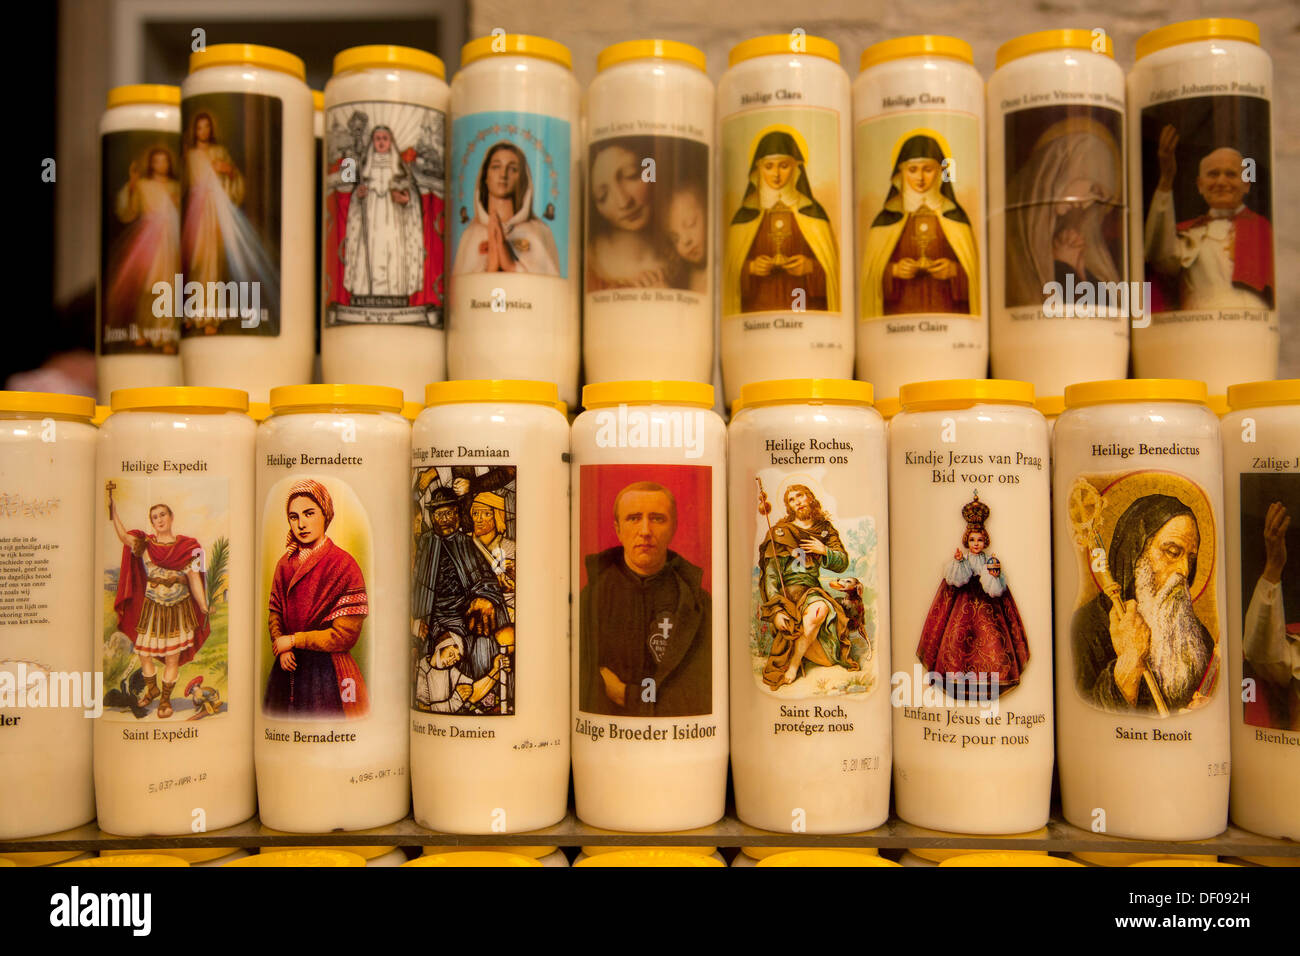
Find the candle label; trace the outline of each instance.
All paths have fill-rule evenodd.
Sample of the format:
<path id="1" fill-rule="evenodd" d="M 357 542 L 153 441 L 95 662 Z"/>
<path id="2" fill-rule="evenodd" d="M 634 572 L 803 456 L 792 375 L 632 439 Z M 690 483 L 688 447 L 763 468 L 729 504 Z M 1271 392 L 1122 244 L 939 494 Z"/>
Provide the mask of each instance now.
<path id="1" fill-rule="evenodd" d="M 415 511 L 412 593 L 412 709 L 424 713 L 481 717 L 516 714 L 515 635 L 517 466 L 425 465 L 412 468 Z M 432 448 L 424 458 L 450 456 L 451 450 Z M 461 729 L 454 736 L 493 736 Z M 473 452 L 463 447 L 456 452 Z"/>
<path id="2" fill-rule="evenodd" d="M 265 500 L 261 539 L 263 579 L 260 583 L 261 678 L 264 689 L 262 708 L 266 718 L 285 720 L 351 720 L 366 717 L 370 711 L 369 683 L 374 639 L 368 604 L 369 583 L 373 582 L 373 536 L 368 514 L 349 483 L 333 475 L 305 475 L 298 473 L 283 478 L 271 485 Z"/>
<path id="3" fill-rule="evenodd" d="M 1142 108 L 1140 141 L 1145 279 L 1151 283 L 1151 320 L 1154 325 L 1212 320 L 1266 323 L 1276 331 L 1272 205 L 1270 101 L 1259 95 L 1214 95 L 1166 99 L 1176 91 L 1154 90 L 1153 103 Z"/>
<path id="4" fill-rule="evenodd" d="M 228 479 L 192 474 L 174 477 L 167 472 L 206 472 L 207 461 L 178 462 L 165 460 L 122 462 L 122 471 L 143 471 L 156 477 L 118 476 L 105 482 L 107 532 L 101 557 L 103 620 L 101 660 L 105 691 L 103 718 L 128 724 L 163 722 L 176 724 L 223 718 L 228 712 L 230 574 L 233 563 L 250 557 L 231 552 Z M 123 730 L 124 739 L 174 740 L 173 731 Z M 247 701 L 234 701 L 236 707 L 247 707 Z M 197 736 L 192 729 L 182 737 Z"/>
<path id="5" fill-rule="evenodd" d="M 713 521 L 712 468 L 706 465 L 606 464 L 581 466 L 577 494 L 581 503 L 579 535 L 580 613 L 578 710 L 585 713 L 632 717 L 711 716 L 713 696 L 712 531 Z M 713 736 L 717 727 L 695 723 L 630 732 L 610 721 L 610 738 L 687 740 Z M 593 724 L 602 734 L 607 727 Z"/>
<path id="6" fill-rule="evenodd" d="M 182 336 L 227 335 L 279 336 L 280 326 L 280 282 L 282 234 L 282 162 L 283 102 L 279 97 L 250 93 L 205 93 L 182 99 L 181 271 L 169 288 L 173 316 L 182 317 Z"/>
<path id="7" fill-rule="evenodd" d="M 1244 723 L 1257 728 L 1295 732 L 1300 731 L 1300 681 L 1296 677 L 1300 667 L 1300 474 L 1244 473 L 1240 477 L 1241 593 L 1245 608 L 1242 636 L 1242 702 Z M 1296 746 L 1297 737 L 1256 730 L 1254 739 Z M 1296 467 L 1293 459 L 1273 462 L 1271 468 Z"/>
<path id="8" fill-rule="evenodd" d="M 386 101 L 360 101 L 330 106 L 326 113 L 323 227 L 327 268 L 323 274 L 325 327 L 348 325 L 408 325 L 443 328 L 444 309 L 445 113 L 415 104 Z"/>
<path id="9" fill-rule="evenodd" d="M 752 569 L 749 652 L 755 681 L 767 693 L 784 700 L 870 694 L 878 684 L 877 651 L 878 616 L 877 531 L 874 516 L 848 514 L 853 483 L 839 472 L 822 467 L 803 472 L 771 468 L 758 470 L 754 493 L 756 523 L 749 548 L 757 557 Z M 849 441 L 814 441 L 811 451 L 834 448 L 832 457 L 846 462 L 853 450 Z M 808 441 L 767 440 L 767 449 L 798 454 Z M 841 708 L 828 708 L 830 716 L 846 716 Z"/>
<path id="10" fill-rule="evenodd" d="M 1075 689 L 1085 701 L 1101 711 L 1157 717 L 1171 716 L 1206 705 L 1218 689 L 1221 661 L 1215 562 L 1218 530 L 1207 493 L 1192 480 L 1173 472 L 1148 469 L 1078 475 L 1069 486 L 1065 506 L 1080 573 L 1080 585 L 1071 622 L 1070 640 Z M 1173 443 L 1171 453 L 1191 454 L 1200 450 Z"/>
<path id="11" fill-rule="evenodd" d="M 857 124 L 855 152 L 859 235 L 866 237 L 860 267 L 859 315 L 863 319 L 879 319 L 897 315 L 979 316 L 983 264 L 981 258 L 982 231 L 974 226 L 982 204 L 983 179 L 978 117 L 969 113 L 926 110 L 883 114 Z M 939 322 L 890 323 L 890 331 L 943 331 L 947 325 Z"/>
<path id="12" fill-rule="evenodd" d="M 639 123 L 616 122 L 591 133 L 594 141 L 588 151 L 587 240 L 585 291 L 596 304 L 639 301 L 700 303 L 710 292 L 709 149 L 706 143 L 676 135 L 609 135 L 613 129 L 679 130 L 703 137 L 704 130 L 691 130 L 683 123 Z"/>
<path id="13" fill-rule="evenodd" d="M 850 185 L 841 181 L 842 140 L 838 110 L 790 107 L 742 110 L 725 118 L 721 123 L 723 236 L 722 315 L 728 317 L 767 312 L 840 312 L 850 291 L 841 288 L 840 246 L 842 239 L 839 196 Z M 755 330 L 799 319 L 745 320 L 744 329 Z"/>
<path id="14" fill-rule="evenodd" d="M 1128 310 L 1103 303 L 1098 293 L 1108 296 L 1125 286 L 1127 224 L 1122 142 L 1122 111 L 1099 105 L 1071 104 L 1016 109 L 1005 114 L 1005 305 L 1014 320 L 1044 320 L 1044 304 L 1064 296 L 1078 315 L 1125 323 Z M 1092 309 L 1083 312 L 1084 290 L 1092 290 L 1085 303 Z"/>
<path id="15" fill-rule="evenodd" d="M 510 111 L 489 111 L 453 117 L 451 185 L 454 210 L 451 227 L 452 275 L 509 272 L 565 278 L 569 275 L 569 219 L 571 196 L 571 146 L 569 122 L 552 116 Z M 493 308 L 488 300 L 481 307 Z M 475 299 L 470 307 L 480 307 Z"/>
<path id="16" fill-rule="evenodd" d="M 180 316 L 172 307 L 171 285 L 181 271 L 180 216 L 180 133 L 157 130 L 127 130 L 107 133 L 102 136 L 99 319 L 100 354 L 177 354 L 180 335 Z M 162 291 L 162 308 L 156 308 Z"/>
<path id="17" fill-rule="evenodd" d="M 1014 569 L 1005 567 L 993 546 L 998 520 L 976 490 L 953 517 L 953 551 L 943 564 L 941 580 L 924 622 L 916 653 L 927 675 L 937 675 L 947 695 L 965 701 L 994 701 L 1016 690 L 1031 659 L 1026 629 L 1010 587 Z"/>

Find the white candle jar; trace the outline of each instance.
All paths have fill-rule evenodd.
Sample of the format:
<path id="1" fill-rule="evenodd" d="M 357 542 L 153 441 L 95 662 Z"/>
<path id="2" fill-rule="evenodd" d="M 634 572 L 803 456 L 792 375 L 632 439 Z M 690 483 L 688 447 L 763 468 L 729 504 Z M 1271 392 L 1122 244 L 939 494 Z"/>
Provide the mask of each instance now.
<path id="1" fill-rule="evenodd" d="M 95 814 L 91 759 L 91 722 L 101 702 L 91 669 L 91 648 L 81 635 L 94 631 L 96 604 L 86 582 L 95 578 L 93 557 L 83 540 L 94 514 L 93 472 L 96 441 L 93 399 L 59 394 L 0 391 L 0 587 L 0 679 L 7 687 L 0 700 L 0 840 L 59 832 L 91 821 Z"/>
<path id="2" fill-rule="evenodd" d="M 604 48 L 586 98 L 586 251 L 584 281 L 584 369 L 587 380 L 595 382 L 666 378 L 710 382 L 713 370 L 712 166 L 714 133 L 714 87 L 707 75 L 705 54 L 694 46 L 669 40 L 634 40 Z"/>
<path id="3" fill-rule="evenodd" d="M 890 779 L 888 495 L 885 423 L 871 406 L 872 388 L 867 383 L 822 379 L 755 383 L 742 387 L 743 409 L 729 427 L 731 754 L 736 813 L 742 822 L 769 830 L 816 833 L 854 833 L 884 824 L 889 810 Z"/>
<path id="4" fill-rule="evenodd" d="M 314 251 L 305 240 L 312 237 L 315 177 L 307 173 L 313 164 L 313 103 L 301 59 L 281 50 L 249 44 L 218 44 L 190 54 L 190 72 L 182 86 L 181 258 L 184 287 L 172 289 L 175 312 L 183 315 L 180 351 L 186 385 L 241 387 L 255 401 L 265 401 L 272 385 L 310 381 L 313 362 Z"/>
<path id="5" fill-rule="evenodd" d="M 1124 75 L 1113 59 L 1112 42 L 1103 30 L 1066 29 L 1027 34 L 1004 44 L 997 53 L 997 68 L 988 83 L 989 257 L 991 368 L 994 377 L 1030 381 L 1040 395 L 1060 395 L 1067 384 L 1105 378 L 1122 378 L 1127 370 L 1130 314 L 1137 310 L 1127 283 L 1126 180 L 1124 162 Z"/>
<path id="6" fill-rule="evenodd" d="M 744 383 L 802 376 L 852 378 L 854 349 L 851 100 L 849 83 L 834 42 L 796 32 L 751 38 L 733 48 L 718 90 L 719 142 L 721 157 L 717 207 L 721 266 L 721 368 L 727 403 L 734 401 Z"/>
<path id="7" fill-rule="evenodd" d="M 860 73 L 853 86 L 856 235 L 858 299 L 857 378 L 873 383 L 878 394 L 893 396 L 904 383 L 935 378 L 983 378 L 988 364 L 988 325 L 985 247 L 985 88 L 968 43 L 951 37 L 924 35 L 882 41 L 862 52 Z"/>
<path id="8" fill-rule="evenodd" d="M 333 76 L 325 88 L 325 125 L 329 132 L 322 169 L 323 248 L 321 358 L 324 381 L 400 387 L 407 401 L 421 400 L 425 384 L 446 378 L 444 318 L 446 118 L 450 97 L 442 61 L 431 53 L 400 46 L 373 45 L 348 48 L 335 56 Z"/>
<path id="9" fill-rule="evenodd" d="M 1223 674 L 1223 475 L 1218 420 L 1207 407 L 1204 383 L 1177 380 L 1123 380 L 1080 384 L 1066 388 L 1065 409 L 1055 424 L 1053 483 L 1058 741 L 1057 753 L 1063 814 L 1074 826 L 1124 837 L 1159 840 L 1195 840 L 1215 836 L 1226 827 L 1229 786 L 1229 698 L 1234 695 Z"/>
<path id="10" fill-rule="evenodd" d="M 1280 335 L 1274 275 L 1273 195 L 1278 186 L 1274 173 L 1271 116 L 1274 91 L 1272 58 L 1259 46 L 1259 26 L 1241 19 L 1213 18 L 1170 24 L 1143 35 L 1137 42 L 1137 61 L 1129 77 L 1130 191 L 1137 209 L 1131 219 L 1131 272 L 1150 285 L 1150 310 L 1143 322 L 1135 322 L 1132 342 L 1134 375 L 1144 377 L 1178 377 L 1206 381 L 1211 393 L 1222 395 L 1228 384 L 1269 379 L 1277 374 Z"/>
<path id="11" fill-rule="evenodd" d="M 574 421 L 572 435 L 572 630 L 572 757 L 577 815 L 587 824 L 611 830 L 661 832 L 694 828 L 715 822 L 723 815 L 727 766 L 726 510 L 725 427 L 713 410 L 712 386 L 682 382 L 621 382 L 585 386 L 583 400 L 587 409 Z"/>
<path id="12" fill-rule="evenodd" d="M 473 40 L 461 49 L 461 68 L 453 78 L 449 162 L 449 287 L 448 372 L 451 379 L 514 379 L 556 382 L 563 401 L 576 403 L 580 352 L 579 272 L 580 268 L 580 94 L 567 47 L 545 38 L 514 34 L 499 34 Z"/>
<path id="13" fill-rule="evenodd" d="M 427 406 L 413 425 L 410 492 L 414 501 L 409 664 L 411 675 L 410 741 L 414 816 L 419 825 L 444 832 L 477 833 L 527 831 L 553 825 L 566 815 L 569 773 L 568 514 L 555 503 L 568 499 L 569 424 L 555 407 L 558 392 L 553 384 L 517 381 L 454 381 L 427 386 Z M 453 765 L 474 769 L 465 775 L 446 773 Z"/>
<path id="14" fill-rule="evenodd" d="M 324 153 L 324 95 L 322 91 L 312 90 L 315 187 L 314 194 L 314 244 L 315 258 L 313 276 L 315 280 L 313 316 L 320 315 L 321 290 L 322 216 L 322 192 Z M 321 331 L 319 322 L 313 322 L 314 332 L 314 351 L 311 382 L 321 381 Z"/>
<path id="15" fill-rule="evenodd" d="M 400 414 L 403 394 L 398 389 L 374 386 L 312 385 L 278 387 L 271 392 L 272 415 L 257 430 L 257 620 L 259 703 L 254 727 L 260 818 L 266 827 L 293 832 L 356 830 L 389 824 L 403 817 L 409 808 L 407 705 L 409 646 L 410 505 L 406 477 L 410 459 L 410 424 Z"/>
<path id="16" fill-rule="evenodd" d="M 100 121 L 100 244 L 98 268 L 96 369 L 98 396 L 104 402 L 116 388 L 181 385 L 180 316 L 174 312 L 172 289 L 180 272 L 181 121 L 179 87 L 156 85 L 131 85 L 110 89 L 107 108 Z"/>
<path id="17" fill-rule="evenodd" d="M 1230 812 L 1235 825 L 1269 836 L 1300 840 L 1300 379 L 1230 386 L 1228 396 L 1232 411 L 1221 420 L 1227 524 L 1228 688 L 1240 690 L 1240 699 L 1230 700 L 1232 758 Z"/>
<path id="18" fill-rule="evenodd" d="M 125 836 L 184 834 L 224 828 L 248 819 L 256 810 L 252 736 L 254 707 L 252 624 L 254 611 L 253 462 L 255 424 L 247 414 L 247 393 L 232 389 L 181 387 L 119 390 L 112 395 L 113 414 L 101 425 L 96 456 L 95 572 L 87 583 L 99 619 L 94 642 L 96 668 L 104 675 L 103 712 L 94 726 L 94 766 L 98 824 L 104 831 Z"/>
<path id="19" fill-rule="evenodd" d="M 901 411 L 891 420 L 889 433 L 894 797 L 896 813 L 910 824 L 950 832 L 999 834 L 1037 829 L 1047 822 L 1052 782 L 1053 730 L 1048 432 L 1028 383 L 999 380 L 955 380 L 908 384 L 900 392 Z"/>

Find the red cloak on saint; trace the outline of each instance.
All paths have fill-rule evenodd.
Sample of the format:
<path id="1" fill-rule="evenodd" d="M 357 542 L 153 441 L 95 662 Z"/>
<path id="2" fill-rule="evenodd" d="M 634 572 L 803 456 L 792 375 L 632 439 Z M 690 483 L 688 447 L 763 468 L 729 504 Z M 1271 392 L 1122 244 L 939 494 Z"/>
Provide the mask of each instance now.
<path id="1" fill-rule="evenodd" d="M 1273 234 L 1268 219 L 1248 208 L 1244 208 L 1232 218 L 1234 226 L 1233 257 L 1233 284 L 1249 287 L 1274 304 L 1274 247 Z M 1176 279 L 1159 276 L 1148 268 L 1147 279 L 1152 282 L 1151 313 L 1159 313 L 1178 309 L 1180 305 Z M 1195 227 L 1208 224 L 1212 218 L 1207 214 L 1177 224 L 1176 229 L 1180 235 Z"/>
<path id="2" fill-rule="evenodd" d="M 118 618 L 119 629 L 134 641 L 138 640 L 138 623 L 144 607 L 147 579 L 143 559 L 135 555 L 129 545 L 124 545 L 114 608 Z M 174 571 L 183 572 L 201 552 L 201 546 L 195 538 L 177 534 L 175 542 L 168 544 L 159 543 L 153 537 L 140 530 L 130 530 L 128 534 L 143 540 L 151 560 L 156 566 Z M 180 652 L 179 663 L 184 664 L 192 660 L 205 642 L 210 632 L 208 616 L 201 611 L 191 594 L 187 599 L 191 603 L 194 618 L 197 623 L 192 644 Z M 206 573 L 200 571 L 201 585 L 206 589 Z"/>
<path id="3" fill-rule="evenodd" d="M 273 578 L 268 609 L 270 616 L 279 622 L 280 634 L 288 634 L 309 631 L 330 630 L 333 621 L 342 617 L 364 617 L 368 615 L 368 600 L 364 578 L 355 558 L 327 537 L 324 543 L 299 563 L 297 551 L 286 552 L 278 561 Z M 356 700 L 344 700 L 342 704 L 345 716 L 351 718 L 365 716 L 369 710 L 368 691 L 359 667 L 347 648 L 330 654 L 340 689 L 345 679 L 352 679 Z"/>
<path id="4" fill-rule="evenodd" d="M 1029 658 L 1029 651 L 1023 623 L 1009 588 L 999 597 L 990 597 L 985 591 L 977 574 L 958 588 L 945 581 L 941 582 L 924 623 L 917 653 L 928 672 L 938 672 L 945 677 L 973 672 L 998 675 L 998 693 L 1002 694 L 1018 685 Z M 967 685 L 969 694 L 974 692 L 974 685 Z"/>

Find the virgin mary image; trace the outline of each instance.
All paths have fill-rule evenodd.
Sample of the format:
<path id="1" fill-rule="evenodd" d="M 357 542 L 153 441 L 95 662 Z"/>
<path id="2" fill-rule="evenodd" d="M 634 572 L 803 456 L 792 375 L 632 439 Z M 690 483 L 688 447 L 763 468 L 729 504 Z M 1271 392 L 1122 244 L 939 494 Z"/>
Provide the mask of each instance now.
<path id="1" fill-rule="evenodd" d="M 268 624 L 274 657 L 264 699 L 264 711 L 268 716 L 349 719 L 365 716 L 369 709 L 368 693 L 361 671 L 350 653 L 358 639 L 369 608 L 366 585 L 356 560 L 324 534 L 335 515 L 332 497 L 321 483 L 305 478 L 291 486 L 285 503 L 288 522 L 287 549 L 276 564 L 269 597 Z"/>
<path id="2" fill-rule="evenodd" d="M 793 305 L 795 290 L 802 290 L 806 311 L 840 311 L 839 252 L 828 214 L 813 196 L 806 170 L 806 156 L 792 133 L 775 127 L 761 136 L 754 150 L 748 174 L 748 184 L 740 206 L 728 226 L 723 311 L 726 315 L 767 311 L 789 311 Z"/>
<path id="3" fill-rule="evenodd" d="M 533 215 L 533 184 L 526 157 L 520 148 L 504 140 L 489 148 L 479 172 L 475 192 L 475 215 L 466 228 L 457 247 L 452 272 L 456 274 L 495 272 L 519 272 L 556 276 L 560 274 L 558 249 L 549 226 Z"/>
<path id="4" fill-rule="evenodd" d="M 352 296 L 394 296 L 408 298 L 423 288 L 426 251 L 419 189 L 389 127 L 377 126 L 372 132 L 360 169 L 359 181 L 348 207 L 346 224 L 344 286 Z"/>
<path id="5" fill-rule="evenodd" d="M 1030 656 L 1024 626 L 998 558 L 987 550 L 992 541 L 985 526 L 991 510 L 976 495 L 961 510 L 966 523 L 960 544 L 949 561 L 925 621 L 916 654 L 928 672 L 939 674 L 949 695 L 968 700 L 992 700 L 1017 686 Z"/>
<path id="6" fill-rule="evenodd" d="M 980 301 L 978 254 L 969 217 L 957 201 L 951 182 L 944 179 L 946 157 L 941 144 L 929 135 L 912 135 L 897 148 L 886 201 L 869 228 L 863 260 L 862 316 L 869 317 L 916 313 L 971 313 Z"/>

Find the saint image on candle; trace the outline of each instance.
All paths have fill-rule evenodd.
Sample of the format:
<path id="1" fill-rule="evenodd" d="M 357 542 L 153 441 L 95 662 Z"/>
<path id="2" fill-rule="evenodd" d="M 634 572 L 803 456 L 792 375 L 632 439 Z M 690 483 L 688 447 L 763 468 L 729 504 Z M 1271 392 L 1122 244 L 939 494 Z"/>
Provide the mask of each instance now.
<path id="1" fill-rule="evenodd" d="M 807 158 L 795 136 L 784 128 L 772 128 L 761 136 L 754 149 L 743 200 L 727 228 L 725 241 L 726 259 L 723 315 L 789 310 L 796 305 L 796 290 L 801 290 L 805 311 L 840 311 L 839 250 L 827 211 L 814 197 L 806 167 Z"/>
<path id="2" fill-rule="evenodd" d="M 309 478 L 295 482 L 286 495 L 287 549 L 278 561 L 272 578 L 267 617 L 273 660 L 265 692 L 264 711 L 268 716 L 285 718 L 348 719 L 365 716 L 369 711 L 368 691 L 360 668 L 350 652 L 356 644 L 369 611 L 366 584 L 356 559 L 325 534 L 335 515 L 333 498 L 323 484 Z"/>
<path id="3" fill-rule="evenodd" d="M 137 697 L 121 701 L 141 718 L 156 700 L 156 718 L 169 719 L 175 711 L 171 700 L 181 665 L 192 661 L 210 635 L 208 600 L 203 548 L 195 538 L 173 531 L 174 514 L 169 504 L 157 503 L 148 508 L 150 531 L 128 530 L 119 515 L 113 493 L 116 484 L 108 482 L 109 517 L 122 548 L 114 605 L 118 629 L 131 641 L 140 666 L 143 683 Z M 118 706 L 117 695 L 105 702 Z"/>
<path id="4" fill-rule="evenodd" d="M 1243 573 L 1243 599 L 1249 593 L 1242 634 L 1243 678 L 1251 680 L 1255 689 L 1254 698 L 1243 701 L 1244 721 L 1248 725 L 1290 731 L 1300 730 L 1300 602 L 1287 603 L 1286 592 L 1293 597 L 1300 588 L 1300 563 L 1288 551 L 1287 538 L 1295 517 L 1281 500 L 1267 502 L 1261 538 L 1243 540 L 1243 551 L 1254 550 L 1254 555 L 1243 554 L 1243 572 L 1249 561 L 1263 554 L 1263 565 L 1253 587 Z M 1267 480 L 1290 486 L 1291 499 L 1300 498 L 1300 476 L 1269 474 Z M 1260 506 L 1267 500 L 1251 495 L 1260 476 L 1246 475 L 1243 484 L 1243 505 L 1250 494 Z M 1243 519 L 1249 512 L 1243 507 Z"/>
<path id="5" fill-rule="evenodd" d="M 942 146 L 931 136 L 918 134 L 909 136 L 897 149 L 888 192 L 883 206 L 870 225 L 864 254 L 861 314 L 866 317 L 916 313 L 970 313 L 979 304 L 979 274 L 978 255 L 971 224 L 947 177 L 950 168 Z"/>
<path id="6" fill-rule="evenodd" d="M 989 550 L 993 541 L 987 527 L 991 510 L 976 494 L 960 511 L 965 524 L 959 544 L 945 567 L 943 576 L 923 626 L 916 654 L 928 673 L 937 673 L 949 694 L 961 700 L 993 700 L 1018 686 L 1030 656 L 1024 624 L 1010 590 L 1008 578 L 999 559 Z"/>
<path id="7" fill-rule="evenodd" d="M 533 212 L 534 181 L 524 149 L 508 141 L 494 143 L 487 151 L 477 176 L 472 217 L 463 207 L 460 212 L 462 222 L 468 223 L 456 249 L 452 274 L 512 272 L 560 276 L 559 253 L 550 226 Z M 547 205 L 545 218 L 554 218 L 554 205 Z"/>
<path id="8" fill-rule="evenodd" d="M 703 570 L 669 548 L 678 528 L 677 501 L 667 487 L 653 481 L 638 481 L 621 488 L 615 499 L 613 519 L 619 545 L 585 556 L 587 583 L 580 595 L 580 636 L 579 709 L 591 713 L 625 716 L 681 716 L 707 714 L 712 710 L 711 659 L 712 619 L 711 596 L 702 586 Z"/>
<path id="9" fill-rule="evenodd" d="M 415 149 L 402 154 L 390 128 L 378 124 L 372 131 L 360 164 L 358 184 L 351 194 L 346 221 L 344 286 L 352 296 L 382 296 L 411 297 L 423 287 L 426 252 L 420 191 L 408 163 L 416 158 Z"/>
<path id="10" fill-rule="evenodd" d="M 1216 621 L 1212 630 L 1198 615 L 1191 592 L 1202 557 L 1207 567 L 1213 567 L 1213 549 L 1202 555 L 1202 527 L 1195 511 L 1180 496 L 1160 493 L 1138 496 L 1121 512 L 1106 550 L 1105 570 L 1098 574 L 1098 592 L 1074 612 L 1071 633 L 1077 691 L 1101 710 L 1165 715 L 1201 706 L 1214 694 L 1219 674 L 1219 656 Z"/>

